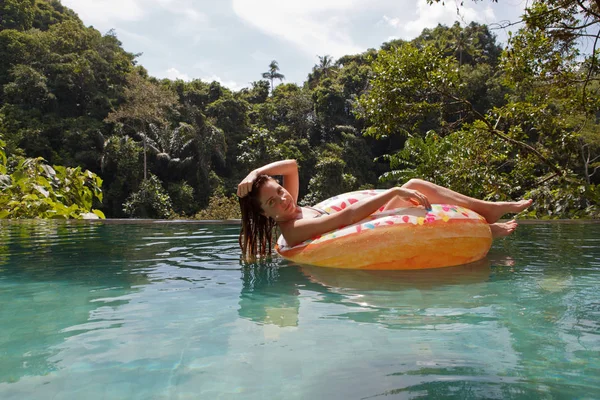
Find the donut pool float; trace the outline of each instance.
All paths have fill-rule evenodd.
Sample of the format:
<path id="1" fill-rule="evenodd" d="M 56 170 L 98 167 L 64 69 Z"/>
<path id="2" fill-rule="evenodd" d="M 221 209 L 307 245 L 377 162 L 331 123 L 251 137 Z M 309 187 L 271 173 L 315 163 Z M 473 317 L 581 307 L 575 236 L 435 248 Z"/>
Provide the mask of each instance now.
<path id="1" fill-rule="evenodd" d="M 409 270 L 445 267 L 466 264 L 477 261 L 485 257 L 491 247 L 492 239 L 491 231 L 485 219 L 473 211 L 456 205 L 433 204 L 430 212 L 421 207 L 400 208 L 386 211 L 379 210 L 360 222 L 323 234 L 292 247 L 288 246 L 283 236 L 279 237 L 275 250 L 284 258 L 296 263 L 335 268 L 375 270 Z M 326 200 L 314 206 L 331 214 L 342 210 L 348 206 L 368 197 L 378 194 L 382 190 L 367 190 L 347 193 Z"/>

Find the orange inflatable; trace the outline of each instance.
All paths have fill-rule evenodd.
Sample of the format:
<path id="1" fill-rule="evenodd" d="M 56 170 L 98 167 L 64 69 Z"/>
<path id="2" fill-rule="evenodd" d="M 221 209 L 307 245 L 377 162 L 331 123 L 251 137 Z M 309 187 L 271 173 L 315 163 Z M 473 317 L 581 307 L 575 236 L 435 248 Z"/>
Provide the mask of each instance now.
<path id="1" fill-rule="evenodd" d="M 366 219 L 355 224 L 324 234 L 293 247 L 288 246 L 282 236 L 278 239 L 276 251 L 284 258 L 297 263 L 336 268 L 382 270 L 410 270 L 453 266 L 471 263 L 483 259 L 491 247 L 492 239 L 491 230 L 483 217 L 471 210 L 453 205 L 433 204 L 431 212 L 419 207 L 402 208 L 386 211 L 378 211 Z M 330 213 L 340 211 L 349 205 L 367 197 L 377 194 L 377 189 L 347 193 L 324 201 L 314 206 Z"/>

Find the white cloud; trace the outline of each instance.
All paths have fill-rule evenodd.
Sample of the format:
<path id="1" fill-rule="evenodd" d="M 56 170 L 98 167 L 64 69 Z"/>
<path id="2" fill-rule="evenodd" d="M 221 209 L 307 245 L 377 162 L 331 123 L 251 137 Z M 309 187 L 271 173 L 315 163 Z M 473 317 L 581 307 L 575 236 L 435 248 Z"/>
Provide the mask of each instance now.
<path id="1" fill-rule="evenodd" d="M 178 11 L 175 11 L 185 16 L 189 21 L 199 23 L 206 23 L 208 22 L 208 18 L 206 14 L 198 11 L 190 7 L 186 8 Z"/>
<path id="2" fill-rule="evenodd" d="M 193 79 L 199 79 L 205 82 L 209 83 L 215 81 L 228 88 L 234 91 L 238 91 L 245 87 L 249 85 L 242 85 L 232 80 L 225 80 L 215 74 L 209 75 L 209 74 L 198 77 L 192 78 L 187 74 L 181 71 L 174 67 L 170 67 L 172 68 L 167 69 L 163 75 L 158 78 L 164 77 L 171 80 L 175 80 L 179 79 L 185 81 L 190 81 Z"/>
<path id="3" fill-rule="evenodd" d="M 231 80 L 225 80 L 215 74 L 207 74 L 192 78 L 187 74 L 180 71 L 176 67 L 172 67 L 165 71 L 164 77 L 169 79 L 174 80 L 180 79 L 186 81 L 190 81 L 193 79 L 199 79 L 205 82 L 209 83 L 215 81 L 228 88 L 234 91 L 238 91 L 245 87 L 249 85 L 242 85 L 235 81 Z"/>
<path id="4" fill-rule="evenodd" d="M 201 73 L 207 73 L 207 72 L 215 69 L 219 67 L 218 66 L 217 64 L 214 60 L 210 60 L 204 58 L 200 60 L 195 62 L 192 66 L 194 69 L 198 69 Z"/>
<path id="5" fill-rule="evenodd" d="M 385 22 L 389 25 L 395 28 L 397 28 L 401 26 L 403 22 L 400 18 L 391 18 L 386 15 L 384 15 L 383 18 L 384 22 Z"/>
<path id="6" fill-rule="evenodd" d="M 207 15 L 194 7 L 194 0 L 62 0 L 62 3 L 66 6 L 73 9 L 80 17 L 86 25 L 93 25 L 102 30 L 107 30 L 115 27 L 115 23 L 121 21 L 139 21 L 145 18 L 151 12 L 159 10 L 163 13 L 168 13 L 176 15 L 181 19 L 180 23 L 193 25 L 196 24 L 205 24 L 209 21 Z"/>
<path id="7" fill-rule="evenodd" d="M 62 4 L 76 11 L 85 24 L 98 25 L 104 29 L 109 29 L 113 26 L 106 26 L 116 20 L 132 21 L 139 20 L 144 14 L 144 8 L 139 0 L 62 0 Z"/>
<path id="8" fill-rule="evenodd" d="M 194 43 L 197 43 L 204 39 L 208 30 L 211 29 L 209 17 L 207 15 L 192 8 L 188 8 L 175 11 L 173 13 L 177 14 L 177 24 L 170 28 L 178 35 Z"/>
<path id="9" fill-rule="evenodd" d="M 201 79 L 202 81 L 207 82 L 211 82 L 215 81 L 228 88 L 234 91 L 238 91 L 245 87 L 249 86 L 247 85 L 242 85 L 236 82 L 231 80 L 225 81 L 218 76 L 213 74 L 214 75 L 203 77 Z"/>
<path id="10" fill-rule="evenodd" d="M 191 80 L 189 76 L 189 75 L 186 74 L 181 72 L 177 69 L 173 67 L 170 67 L 166 72 L 166 76 L 168 79 L 175 80 L 180 79 L 185 81 L 189 81 Z"/>
<path id="11" fill-rule="evenodd" d="M 206 81 L 214 80 L 234 90 L 239 90 L 260 76 L 260 72 L 273 58 L 285 66 L 286 81 L 301 83 L 318 55 L 330 55 L 335 58 L 345 55 L 360 53 L 371 47 L 377 47 L 387 38 L 413 39 L 425 27 L 435 27 L 438 23 L 451 24 L 460 17 L 456 15 L 456 0 L 445 0 L 446 6 L 439 4 L 428 6 L 424 0 L 221 0 L 61 0 L 63 4 L 78 13 L 86 25 L 92 25 L 103 32 L 114 28 L 126 51 L 143 54 L 138 60 L 154 76 L 188 80 L 200 78 Z M 499 4 L 488 1 L 474 2 L 469 0 L 464 2 L 461 13 L 465 22 L 475 21 L 488 23 L 503 20 L 514 20 L 521 12 L 526 3 L 521 0 L 507 0 Z M 269 36 L 268 40 L 262 40 L 258 31 Z"/>
<path id="12" fill-rule="evenodd" d="M 418 0 L 416 4 L 415 17 L 399 12 L 400 16 L 390 17 L 384 14 L 383 19 L 385 23 L 399 31 L 398 33 L 405 39 L 411 39 L 417 36 L 426 28 L 432 28 L 440 24 L 450 26 L 457 20 L 465 24 L 472 22 L 488 23 L 496 21 L 496 17 L 494 11 L 489 4 L 464 2 L 461 7 L 457 2 L 452 1 L 436 3 L 429 5 L 426 0 Z"/>
<path id="13" fill-rule="evenodd" d="M 353 42 L 350 35 L 352 27 L 348 18 L 351 11 L 366 5 L 364 1 L 356 0 L 314 0 L 292 1 L 266 0 L 233 0 L 233 9 L 238 17 L 264 32 L 272 36 L 294 44 L 301 50 L 312 56 L 316 54 L 328 54 L 334 57 L 361 52 L 362 48 Z"/>
<path id="14" fill-rule="evenodd" d="M 156 46 L 156 42 L 150 38 L 146 36 L 121 28 L 117 28 L 115 31 L 118 38 L 122 41 L 126 40 L 131 43 L 138 44 L 149 47 L 152 46 Z"/>

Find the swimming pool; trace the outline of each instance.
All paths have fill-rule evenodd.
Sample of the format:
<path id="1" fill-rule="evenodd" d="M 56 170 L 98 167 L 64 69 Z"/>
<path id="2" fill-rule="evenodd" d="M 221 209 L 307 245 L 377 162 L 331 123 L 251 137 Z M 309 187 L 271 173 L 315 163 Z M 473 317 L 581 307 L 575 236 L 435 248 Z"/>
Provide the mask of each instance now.
<path id="1" fill-rule="evenodd" d="M 495 243 L 486 261 L 473 265 L 425 271 L 370 272 L 301 267 L 279 260 L 246 266 L 239 264 L 238 226 L 189 223 L 101 223 L 6 222 L 0 225 L 0 399 L 353 399 L 450 397 L 461 398 L 600 398 L 600 224 L 523 224 L 514 236 Z"/>

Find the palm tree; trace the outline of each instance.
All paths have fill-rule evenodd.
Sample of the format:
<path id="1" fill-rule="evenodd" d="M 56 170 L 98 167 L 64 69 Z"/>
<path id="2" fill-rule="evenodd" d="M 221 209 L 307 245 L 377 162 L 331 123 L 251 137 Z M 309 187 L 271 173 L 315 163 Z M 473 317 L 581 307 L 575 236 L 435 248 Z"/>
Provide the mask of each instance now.
<path id="1" fill-rule="evenodd" d="M 166 177 L 173 175 L 173 171 L 177 171 L 182 166 L 189 165 L 193 159 L 194 152 L 190 150 L 197 139 L 195 129 L 191 125 L 180 122 L 179 126 L 172 128 L 168 125 L 161 125 L 149 124 L 149 134 L 144 137 L 149 148 L 156 158 L 159 170 L 157 174 Z"/>
<path id="2" fill-rule="evenodd" d="M 332 73 L 333 69 L 333 60 L 331 56 L 327 55 L 323 56 L 318 56 L 319 60 L 319 65 L 315 65 L 315 67 L 313 67 L 313 70 L 317 70 L 321 71 L 324 77 L 327 78 Z"/>
<path id="3" fill-rule="evenodd" d="M 266 79 L 270 80 L 271 86 L 271 91 L 272 93 L 274 89 L 274 85 L 273 83 L 274 79 L 278 79 L 281 80 L 286 79 L 284 75 L 278 72 L 279 70 L 278 62 L 276 60 L 272 60 L 270 64 L 269 65 L 269 71 L 263 73 L 262 76 L 265 80 Z"/>
<path id="4" fill-rule="evenodd" d="M 333 58 L 329 55 L 322 56 L 317 56 L 319 60 L 319 63 L 314 65 L 311 72 L 308 76 L 308 83 L 310 88 L 313 89 L 319 84 L 321 80 L 326 78 L 333 77 L 338 71 L 334 63 Z"/>
<path id="5" fill-rule="evenodd" d="M 145 138 L 159 168 L 157 175 L 172 179 L 185 171 L 201 169 L 208 176 L 211 166 L 211 158 L 216 157 L 224 158 L 224 133 L 209 123 L 200 128 L 181 122 L 175 129 L 165 125 L 158 126 L 150 123 L 150 132 Z"/>
<path id="6" fill-rule="evenodd" d="M 477 25 L 472 24 L 464 28 L 463 29 L 457 21 L 449 30 L 448 44 L 450 48 L 459 62 L 459 66 L 462 66 L 465 58 L 468 57 L 467 62 L 472 62 L 475 57 L 478 50 L 476 46 L 478 30 L 481 30 Z"/>

